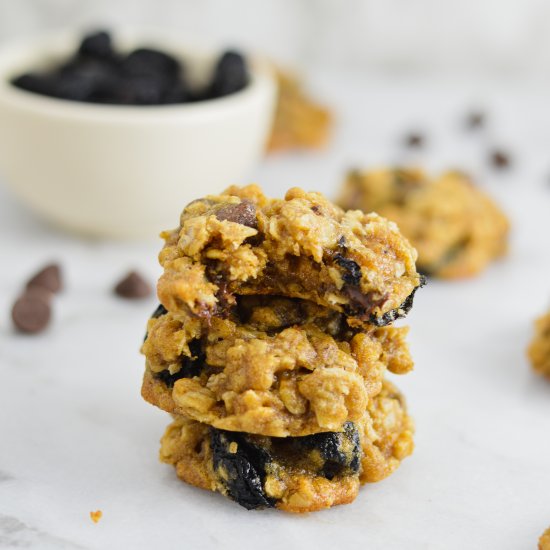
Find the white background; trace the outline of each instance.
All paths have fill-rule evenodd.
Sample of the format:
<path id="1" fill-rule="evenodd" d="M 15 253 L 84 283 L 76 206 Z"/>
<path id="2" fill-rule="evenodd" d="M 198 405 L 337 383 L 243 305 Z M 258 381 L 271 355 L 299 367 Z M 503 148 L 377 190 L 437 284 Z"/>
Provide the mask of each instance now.
<path id="1" fill-rule="evenodd" d="M 147 25 L 173 29 L 183 33 L 226 44 L 235 44 L 261 51 L 283 61 L 301 66 L 350 67 L 356 70 L 464 72 L 489 73 L 527 77 L 534 74 L 547 76 L 550 71 L 550 2 L 543 0 L 362 0 L 163 0 L 0 0 L 0 41 L 49 30 L 77 26 L 112 25 Z"/>
<path id="2" fill-rule="evenodd" d="M 550 292 L 550 111 L 543 81 L 548 51 L 534 46 L 548 36 L 547 2 L 431 2 L 427 0 L 347 2 L 199 2 L 135 2 L 1 1 L 0 27 L 3 38 L 90 19 L 109 12 L 113 22 L 145 21 L 203 32 L 220 40 L 241 41 L 307 67 L 312 90 L 335 109 L 337 124 L 331 145 L 325 152 L 279 155 L 268 159 L 249 176 L 277 196 L 293 184 L 334 195 L 346 167 L 414 161 L 436 170 L 451 166 L 470 170 L 510 215 L 513 226 L 510 255 L 476 279 L 459 282 L 433 282 L 419 293 L 409 320 L 416 371 L 395 381 L 405 393 L 417 425 L 416 451 L 390 479 L 364 488 L 353 504 L 299 518 L 272 511 L 248 512 L 218 496 L 179 483 L 172 469 L 157 462 L 158 441 L 169 417 L 141 401 L 139 392 L 143 361 L 137 353 L 146 319 L 155 306 L 154 298 L 143 303 L 123 303 L 109 294 L 114 281 L 130 267 L 138 267 L 153 280 L 159 275 L 155 257 L 161 243 L 116 243 L 79 240 L 42 223 L 0 189 L 0 407 L 0 548 L 224 548 L 415 549 L 534 550 L 537 538 L 550 523 L 550 385 L 532 374 L 524 356 L 534 318 L 548 307 Z M 13 333 L 7 312 L 25 277 L 44 262 L 57 257 L 65 266 L 67 287 L 55 302 L 55 321 L 48 332 L 35 338 Z M 514 167 L 504 175 L 493 172 L 485 159 L 495 144 L 510 150 Z M 428 136 L 428 148 L 413 157 L 400 147 L 401 136 L 413 127 Z M 463 131 L 463 115 L 476 105 L 488 112 L 488 128 L 475 134 Z M 87 515 L 100 508 L 104 518 L 95 526 Z M 373 47 L 358 48 L 363 39 Z"/>

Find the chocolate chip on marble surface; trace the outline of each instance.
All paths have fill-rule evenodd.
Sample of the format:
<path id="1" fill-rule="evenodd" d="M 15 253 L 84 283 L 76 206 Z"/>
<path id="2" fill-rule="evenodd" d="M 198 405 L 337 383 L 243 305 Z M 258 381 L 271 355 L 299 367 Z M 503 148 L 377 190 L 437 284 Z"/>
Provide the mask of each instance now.
<path id="1" fill-rule="evenodd" d="M 114 292 L 119 296 L 128 299 L 139 299 L 147 297 L 152 293 L 152 287 L 140 274 L 135 271 L 131 271 L 122 279 L 118 282 L 114 288 Z"/>
<path id="2" fill-rule="evenodd" d="M 480 111 L 472 111 L 467 115 L 466 120 L 466 124 L 467 128 L 472 129 L 478 129 L 484 126 L 486 121 L 486 118 L 484 113 Z"/>
<path id="3" fill-rule="evenodd" d="M 46 289 L 53 293 L 59 292 L 62 288 L 62 282 L 61 267 L 57 264 L 48 264 L 28 280 L 26 285 L 27 289 L 35 287 L 41 287 Z"/>
<path id="4" fill-rule="evenodd" d="M 51 309 L 50 302 L 52 294 L 48 289 L 39 286 L 35 286 L 29 288 L 17 299 L 12 308 L 12 318 L 14 325 L 18 331 L 30 334 L 35 334 L 44 330 L 49 324 L 51 317 Z"/>
<path id="5" fill-rule="evenodd" d="M 425 145 L 425 139 L 423 135 L 417 132 L 413 132 L 405 136 L 405 146 L 412 148 L 419 148 Z"/>
<path id="6" fill-rule="evenodd" d="M 496 149 L 490 153 L 490 160 L 493 167 L 499 170 L 509 168 L 511 163 L 510 155 L 506 152 L 502 150 Z"/>

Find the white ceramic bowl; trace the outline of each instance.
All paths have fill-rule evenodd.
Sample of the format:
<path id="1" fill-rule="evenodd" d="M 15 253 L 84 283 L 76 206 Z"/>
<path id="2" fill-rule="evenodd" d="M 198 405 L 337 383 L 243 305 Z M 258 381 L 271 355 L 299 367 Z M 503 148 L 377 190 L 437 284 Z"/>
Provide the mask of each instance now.
<path id="1" fill-rule="evenodd" d="M 270 128 L 275 98 L 275 84 L 268 65 L 257 60 L 252 63 L 250 84 L 244 90 L 222 98 L 189 104 L 162 106 L 118 106 L 89 104 L 49 98 L 17 89 L 8 80 L 21 73 L 41 68 L 65 58 L 77 48 L 78 35 L 60 35 L 40 41 L 11 47 L 0 51 L 0 178 L 31 208 L 56 224 L 87 235 L 114 237 L 153 237 L 161 230 L 176 226 L 182 207 L 195 198 L 220 191 L 229 184 L 240 183 L 262 155 Z M 117 46 L 124 50 L 138 46 L 156 46 L 184 60 L 191 82 L 206 81 L 221 50 L 210 51 L 149 33 L 115 33 Z"/>

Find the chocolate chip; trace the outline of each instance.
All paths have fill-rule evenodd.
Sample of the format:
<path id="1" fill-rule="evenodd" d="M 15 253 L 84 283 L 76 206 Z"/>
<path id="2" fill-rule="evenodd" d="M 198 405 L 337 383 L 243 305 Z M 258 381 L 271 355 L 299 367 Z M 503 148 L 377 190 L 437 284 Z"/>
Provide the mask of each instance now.
<path id="1" fill-rule="evenodd" d="M 414 148 L 419 148 L 423 146 L 425 141 L 424 137 L 422 134 L 418 133 L 409 133 L 405 138 L 405 144 L 407 147 Z"/>
<path id="2" fill-rule="evenodd" d="M 500 150 L 493 150 L 490 155 L 490 160 L 493 166 L 498 169 L 505 169 L 509 167 L 511 163 L 510 155 L 504 151 Z"/>
<path id="3" fill-rule="evenodd" d="M 59 264 L 51 264 L 46 266 L 33 276 L 27 283 L 26 287 L 29 289 L 33 287 L 42 287 L 54 293 L 59 292 L 62 287 L 62 283 L 61 270 Z"/>
<path id="4" fill-rule="evenodd" d="M 257 228 L 256 209 L 255 205 L 250 201 L 245 199 L 240 202 L 241 203 L 224 206 L 217 211 L 216 216 L 218 220 L 223 221 L 225 220 L 247 226 L 255 229 Z"/>
<path id="5" fill-rule="evenodd" d="M 484 113 L 477 111 L 469 113 L 466 119 L 466 124 L 468 128 L 473 129 L 478 129 L 484 126 L 485 122 L 485 117 Z"/>
<path id="6" fill-rule="evenodd" d="M 24 294 L 17 299 L 12 308 L 12 319 L 15 326 L 19 331 L 30 334 L 34 334 L 42 331 L 48 326 L 51 316 L 51 310 L 50 303 L 51 293 L 43 287 L 35 286 L 26 290 Z"/>
<path id="7" fill-rule="evenodd" d="M 144 298 L 150 295 L 152 291 L 151 285 L 139 274 L 135 271 L 131 271 L 115 286 L 114 291 L 118 296 L 128 299 L 137 299 Z"/>
<path id="8" fill-rule="evenodd" d="M 366 314 L 370 313 L 374 308 L 383 306 L 386 302 L 389 296 L 385 295 L 379 298 L 374 298 L 374 294 L 371 292 L 364 294 L 359 288 L 352 286 L 346 286 L 345 290 L 348 296 L 354 303 L 350 305 L 350 311 L 346 313 L 353 315 L 359 315 L 362 317 Z"/>

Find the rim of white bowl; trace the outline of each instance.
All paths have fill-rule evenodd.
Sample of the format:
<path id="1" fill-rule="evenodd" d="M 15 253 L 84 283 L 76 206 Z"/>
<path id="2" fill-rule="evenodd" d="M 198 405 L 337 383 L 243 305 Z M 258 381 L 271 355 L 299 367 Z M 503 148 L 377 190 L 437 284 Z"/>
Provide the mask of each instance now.
<path id="1" fill-rule="evenodd" d="M 251 80 L 247 86 L 241 90 L 223 97 L 190 103 L 162 105 L 125 105 L 89 103 L 50 97 L 18 88 L 10 82 L 12 77 L 33 70 L 39 63 L 41 58 L 45 61 L 50 57 L 61 57 L 72 54 L 76 49 L 84 31 L 78 29 L 68 32 L 52 33 L 28 40 L 21 40 L 0 48 L 0 104 L 55 118 L 66 118 L 109 122 L 148 123 L 155 119 L 176 123 L 184 119 L 217 117 L 228 111 L 244 106 L 252 99 L 267 94 L 273 94 L 275 90 L 274 68 L 268 61 L 257 56 L 247 56 L 249 63 Z M 118 28 L 113 33 L 116 41 L 136 46 L 140 44 L 166 49 L 172 55 L 181 59 L 181 51 L 189 52 L 188 57 L 195 58 L 213 58 L 223 52 L 223 48 L 212 46 L 208 47 L 194 40 L 178 40 L 171 31 L 163 35 L 159 29 L 132 29 Z"/>

